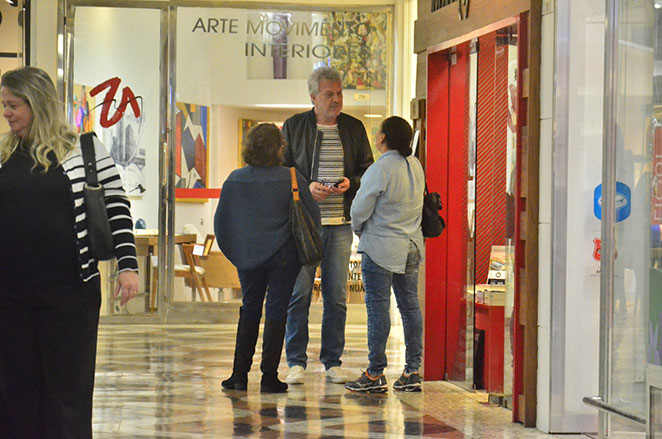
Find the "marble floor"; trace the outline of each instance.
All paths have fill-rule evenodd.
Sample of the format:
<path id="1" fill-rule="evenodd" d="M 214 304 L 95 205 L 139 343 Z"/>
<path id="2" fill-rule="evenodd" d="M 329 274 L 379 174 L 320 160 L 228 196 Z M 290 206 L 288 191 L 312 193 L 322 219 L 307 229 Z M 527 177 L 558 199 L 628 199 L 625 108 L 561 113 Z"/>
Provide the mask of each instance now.
<path id="1" fill-rule="evenodd" d="M 286 394 L 260 394 L 259 389 L 259 360 L 261 342 L 259 342 L 247 392 L 221 390 L 220 381 L 231 374 L 235 332 L 235 325 L 105 325 L 100 326 L 93 419 L 95 438 L 155 439 L 160 438 L 277 438 L 303 439 L 324 438 L 498 438 L 555 438 L 512 422 L 510 410 L 489 405 L 485 394 L 470 393 L 443 382 L 425 382 L 421 393 L 388 392 L 384 394 L 357 394 L 346 391 L 342 385 L 325 383 L 323 368 L 318 360 L 320 335 L 319 325 L 312 325 L 307 378 L 305 385 L 292 386 Z M 358 375 L 366 365 L 365 326 L 348 324 L 344 366 Z M 392 366 L 385 371 L 390 386 L 399 375 L 403 364 L 403 345 L 401 336 L 395 330 L 390 337 L 387 355 Z M 287 367 L 282 361 L 280 371 L 281 378 L 286 377 Z M 589 437 L 564 435 L 564 439 Z"/>

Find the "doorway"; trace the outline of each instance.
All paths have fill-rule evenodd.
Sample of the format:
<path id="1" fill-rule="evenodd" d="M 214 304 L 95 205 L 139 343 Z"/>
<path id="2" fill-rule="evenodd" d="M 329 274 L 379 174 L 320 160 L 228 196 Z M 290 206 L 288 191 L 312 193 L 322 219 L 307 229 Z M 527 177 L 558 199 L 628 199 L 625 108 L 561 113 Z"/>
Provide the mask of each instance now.
<path id="1" fill-rule="evenodd" d="M 426 320 L 426 346 L 439 346 L 433 353 L 427 350 L 426 379 L 446 379 L 468 389 L 479 389 L 498 396 L 509 407 L 513 392 L 514 348 L 514 315 L 517 293 L 517 267 L 521 266 L 517 235 L 519 218 L 517 204 L 520 183 L 521 118 L 518 103 L 522 88 L 519 47 L 526 47 L 521 38 L 521 20 L 513 18 L 478 35 L 472 35 L 428 55 L 427 172 L 429 189 L 441 192 L 448 225 L 447 232 L 441 238 L 427 242 L 426 269 L 427 297 L 435 296 L 434 304 L 426 300 L 426 313 L 436 315 Z"/>

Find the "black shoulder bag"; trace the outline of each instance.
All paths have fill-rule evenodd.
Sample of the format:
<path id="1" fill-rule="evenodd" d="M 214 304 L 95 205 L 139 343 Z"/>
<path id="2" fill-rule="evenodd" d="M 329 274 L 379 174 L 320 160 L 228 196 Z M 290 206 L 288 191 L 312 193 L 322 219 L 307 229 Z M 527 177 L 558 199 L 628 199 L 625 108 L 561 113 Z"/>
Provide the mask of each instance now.
<path id="1" fill-rule="evenodd" d="M 444 220 L 439 213 L 442 208 L 440 194 L 435 192 L 428 192 L 427 183 L 426 182 L 423 206 L 422 219 L 421 223 L 423 235 L 426 238 L 432 238 L 440 236 L 446 225 Z"/>
<path id="2" fill-rule="evenodd" d="M 84 187 L 84 201 L 86 209 L 87 229 L 90 251 L 96 260 L 109 260 L 115 258 L 115 250 L 105 202 L 105 194 L 103 186 L 98 182 L 96 162 L 93 139 L 94 133 L 91 132 L 80 135 L 80 140 L 86 178 L 86 183 Z"/>
<path id="3" fill-rule="evenodd" d="M 290 229 L 297 246 L 298 257 L 301 263 L 305 266 L 316 266 L 320 264 L 322 260 L 322 241 L 317 227 L 303 203 L 300 199 L 295 167 L 291 167 L 291 186 L 292 198 L 290 202 Z"/>

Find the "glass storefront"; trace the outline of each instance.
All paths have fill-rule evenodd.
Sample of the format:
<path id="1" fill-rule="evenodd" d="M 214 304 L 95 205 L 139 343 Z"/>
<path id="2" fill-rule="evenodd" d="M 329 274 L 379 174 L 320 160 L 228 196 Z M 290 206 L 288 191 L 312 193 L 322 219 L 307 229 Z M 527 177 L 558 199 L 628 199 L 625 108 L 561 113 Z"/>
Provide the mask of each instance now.
<path id="1" fill-rule="evenodd" d="M 603 171 L 602 185 L 596 189 L 595 207 L 602 215 L 601 312 L 601 360 L 600 393 L 605 403 L 610 407 L 630 415 L 635 420 L 606 412 L 600 413 L 600 437 L 641 437 L 646 430 L 647 412 L 650 437 L 659 437 L 660 387 L 661 369 L 659 332 L 661 307 L 662 267 L 660 229 L 662 218 L 660 211 L 660 177 L 662 170 L 662 126 L 659 108 L 662 103 L 662 69 L 662 4 L 659 0 L 637 1 L 615 0 L 607 2 L 607 21 Z"/>
<path id="2" fill-rule="evenodd" d="M 111 297 L 114 272 L 113 264 L 102 264 L 104 292 L 102 315 L 153 318 L 170 321 L 173 309 L 196 313 L 239 301 L 240 295 L 236 270 L 219 251 L 214 240 L 213 219 L 222 183 L 233 169 L 242 166 L 241 143 L 248 129 L 260 122 L 272 122 L 280 126 L 289 116 L 312 108 L 306 82 L 311 70 L 325 64 L 337 69 L 343 78 L 344 112 L 361 119 L 372 140 L 382 119 L 391 113 L 393 73 L 392 7 L 375 7 L 347 10 L 323 8 L 261 9 L 262 5 L 234 7 L 225 1 L 222 7 L 175 6 L 166 1 L 107 3 L 76 1 L 67 4 L 65 75 L 69 116 L 81 131 L 94 130 L 115 159 L 131 201 L 143 286 L 142 295 L 122 308 Z"/>

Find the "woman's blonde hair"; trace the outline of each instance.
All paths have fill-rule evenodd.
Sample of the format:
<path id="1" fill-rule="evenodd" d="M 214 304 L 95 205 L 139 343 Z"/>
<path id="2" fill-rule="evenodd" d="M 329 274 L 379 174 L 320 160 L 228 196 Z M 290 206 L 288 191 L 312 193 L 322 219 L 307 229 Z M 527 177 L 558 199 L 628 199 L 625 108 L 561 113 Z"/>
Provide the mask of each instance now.
<path id="1" fill-rule="evenodd" d="M 61 163 L 67 154 L 74 149 L 78 139 L 78 134 L 74 132 L 64 116 L 63 103 L 58 99 L 55 87 L 51 79 L 45 71 L 39 68 L 26 66 L 4 73 L 0 81 L 0 87 L 5 88 L 28 104 L 32 112 L 32 119 L 27 133 L 22 141 L 30 145 L 29 152 L 35 163 L 34 167 L 41 167 L 46 171 L 53 164 L 48 157 L 49 153 L 53 152 L 57 161 L 56 165 Z M 12 132 L 0 140 L 0 163 L 5 163 L 19 146 L 21 139 Z"/>

